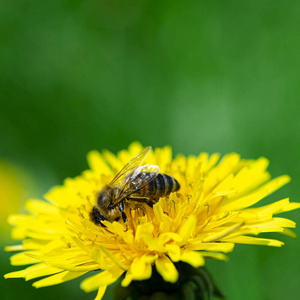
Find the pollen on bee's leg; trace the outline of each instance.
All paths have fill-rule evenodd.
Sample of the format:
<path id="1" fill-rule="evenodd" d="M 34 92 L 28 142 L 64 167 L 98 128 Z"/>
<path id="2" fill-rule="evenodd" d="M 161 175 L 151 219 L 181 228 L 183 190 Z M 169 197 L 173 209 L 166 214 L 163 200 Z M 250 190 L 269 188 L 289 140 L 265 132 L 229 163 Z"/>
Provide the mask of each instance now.
<path id="1" fill-rule="evenodd" d="M 105 225 L 100 221 L 99 224 L 102 226 L 100 227 L 107 228 L 107 226 Z"/>

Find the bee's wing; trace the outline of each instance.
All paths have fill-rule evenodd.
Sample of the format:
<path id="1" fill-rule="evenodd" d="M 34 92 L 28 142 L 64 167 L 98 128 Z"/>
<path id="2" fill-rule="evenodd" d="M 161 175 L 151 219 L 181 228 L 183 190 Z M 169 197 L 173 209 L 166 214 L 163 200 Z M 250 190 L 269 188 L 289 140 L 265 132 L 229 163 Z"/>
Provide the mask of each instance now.
<path id="1" fill-rule="evenodd" d="M 145 158 L 148 154 L 151 149 L 151 146 L 148 146 L 141 151 L 126 164 L 123 168 L 114 178 L 111 182 L 110 185 L 116 185 L 114 186 L 120 185 L 120 184 L 124 179 L 128 175 L 134 172 L 141 164 Z"/>
<path id="2" fill-rule="evenodd" d="M 143 165 L 145 166 L 140 166 L 131 171 L 131 172 L 122 179 L 119 185 L 119 188 L 116 194 L 116 199 L 121 200 L 136 192 L 141 189 L 155 179 L 159 174 L 160 169 L 158 166 L 154 165 Z"/>

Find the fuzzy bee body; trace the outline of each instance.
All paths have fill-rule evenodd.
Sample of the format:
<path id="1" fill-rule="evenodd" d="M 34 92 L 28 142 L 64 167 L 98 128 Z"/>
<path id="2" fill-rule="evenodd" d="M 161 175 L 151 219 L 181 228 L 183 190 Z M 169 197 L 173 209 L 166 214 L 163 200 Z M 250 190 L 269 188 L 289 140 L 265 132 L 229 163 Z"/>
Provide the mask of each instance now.
<path id="1" fill-rule="evenodd" d="M 124 205 L 134 209 L 134 207 L 140 207 L 140 203 L 145 203 L 151 207 L 162 197 L 168 196 L 172 192 L 178 191 L 180 186 L 176 179 L 168 175 L 159 173 L 159 166 L 149 165 L 141 166 L 142 162 L 149 152 L 152 147 L 146 147 L 131 160 L 124 167 L 115 177 L 110 184 L 101 189 L 98 194 L 95 205 L 90 215 L 91 221 L 104 227 L 102 221 L 106 220 L 110 222 L 118 221 L 121 217 L 125 223 L 127 218 L 124 211 Z"/>
<path id="2" fill-rule="evenodd" d="M 177 180 L 172 177 L 171 176 L 159 173 L 156 178 L 155 178 L 147 185 L 146 185 L 130 196 L 130 198 L 134 198 L 134 196 L 141 197 L 149 198 L 152 200 L 158 199 L 161 197 L 169 195 L 172 192 L 179 190 L 180 186 Z"/>

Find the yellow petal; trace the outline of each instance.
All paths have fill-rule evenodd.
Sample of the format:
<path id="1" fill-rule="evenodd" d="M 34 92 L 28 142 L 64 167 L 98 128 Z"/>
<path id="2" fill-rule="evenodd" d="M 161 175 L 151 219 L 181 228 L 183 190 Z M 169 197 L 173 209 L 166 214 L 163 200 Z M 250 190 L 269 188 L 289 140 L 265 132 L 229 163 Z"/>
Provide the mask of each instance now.
<path id="1" fill-rule="evenodd" d="M 189 264 L 196 268 L 197 268 L 204 265 L 205 263 L 204 259 L 201 253 L 202 252 L 190 251 L 184 251 L 180 258 L 180 260 Z"/>
<path id="2" fill-rule="evenodd" d="M 190 250 L 204 250 L 208 251 L 225 252 L 225 253 L 230 252 L 232 251 L 234 247 L 234 243 L 223 243 L 225 242 L 213 243 L 195 242 L 193 242 L 185 246 L 185 249 Z"/>
<path id="3" fill-rule="evenodd" d="M 266 196 L 270 194 L 284 185 L 290 181 L 290 177 L 286 175 L 284 175 L 270 181 L 260 188 L 253 192 L 243 197 L 238 198 L 233 200 L 229 198 L 222 203 L 222 211 L 224 211 L 239 210 L 250 206 L 256 203 Z"/>
<path id="4" fill-rule="evenodd" d="M 99 246 L 101 247 L 100 248 L 114 263 L 121 269 L 123 269 L 123 271 L 128 269 L 127 266 L 122 263 L 123 262 L 119 260 L 117 256 L 112 254 L 109 250 L 104 247 Z"/>
<path id="5" fill-rule="evenodd" d="M 87 278 L 82 281 L 80 285 L 81 289 L 82 289 L 86 292 L 90 292 L 96 290 L 101 286 L 106 286 L 111 284 L 114 282 L 123 274 L 124 270 L 121 269 L 116 266 L 112 268 L 111 269 L 100 272 L 97 274 Z"/>
<path id="6" fill-rule="evenodd" d="M 128 285 L 132 282 L 133 278 L 131 272 L 129 271 L 131 270 L 127 271 L 125 276 L 123 280 L 121 282 L 121 286 L 124 287 L 130 286 Z"/>
<path id="7" fill-rule="evenodd" d="M 32 258 L 27 255 L 30 254 L 36 254 L 36 252 L 23 252 L 14 255 L 10 257 L 10 261 L 12 265 L 24 265 L 36 263 L 41 261 L 38 259 Z"/>
<path id="8" fill-rule="evenodd" d="M 181 251 L 179 246 L 175 244 L 168 244 L 167 243 L 166 248 L 168 251 L 168 255 L 171 259 L 174 262 L 178 262 L 180 259 L 181 255 Z"/>
<path id="9" fill-rule="evenodd" d="M 155 216 L 156 217 L 158 222 L 162 222 L 163 221 L 164 213 L 161 206 L 159 202 L 157 203 L 153 206 L 153 209 Z"/>
<path id="10" fill-rule="evenodd" d="M 145 255 L 143 256 L 135 259 L 131 265 L 131 268 L 130 268 L 132 279 L 137 280 L 143 280 L 148 279 L 151 277 L 152 271 L 151 263 L 149 262 L 153 262 L 155 258 L 155 256 L 151 256 Z"/>
<path id="11" fill-rule="evenodd" d="M 36 212 L 40 212 L 56 214 L 58 213 L 58 211 L 56 207 L 42 200 L 36 199 L 30 199 L 25 202 L 25 209 L 29 211 Z"/>
<path id="12" fill-rule="evenodd" d="M 26 238 L 27 230 L 25 228 L 15 227 L 17 228 L 13 228 L 11 232 L 11 238 L 15 240 L 21 240 Z"/>
<path id="13" fill-rule="evenodd" d="M 98 289 L 98 290 L 95 300 L 101 300 L 103 297 L 105 293 L 107 286 L 103 285 L 104 286 L 100 286 Z"/>
<path id="14" fill-rule="evenodd" d="M 235 243 L 245 244 L 262 245 L 278 247 L 280 247 L 285 244 L 284 243 L 280 241 L 272 239 L 259 238 L 247 236 L 238 236 L 240 237 L 229 238 L 225 238 L 224 240 Z"/>
<path id="15" fill-rule="evenodd" d="M 148 250 L 153 251 L 157 251 L 162 253 L 166 252 L 166 248 L 164 247 L 160 241 L 160 240 L 154 238 L 147 232 L 143 232 L 142 235 L 142 237 L 145 243 L 148 247 Z"/>
<path id="16" fill-rule="evenodd" d="M 32 266 L 26 269 L 27 273 L 26 271 L 25 279 L 28 280 L 34 279 L 40 277 L 52 275 L 63 271 L 63 269 L 58 268 L 50 266 L 48 266 L 44 264 L 37 264 L 39 265 Z"/>
<path id="17" fill-rule="evenodd" d="M 174 265 L 167 256 L 164 255 L 160 257 L 155 261 L 155 265 L 158 272 L 163 278 L 164 280 L 169 282 L 174 283 L 178 280 L 179 275 Z"/>
<path id="18" fill-rule="evenodd" d="M 182 242 L 182 238 L 179 234 L 172 232 L 165 232 L 163 233 L 158 237 L 160 242 L 163 244 L 164 244 L 170 241 L 171 240 L 175 241 L 176 242 L 180 242 L 178 243 Z"/>
<path id="19" fill-rule="evenodd" d="M 290 237 L 295 238 L 297 238 L 296 232 L 295 234 L 292 230 L 285 228 L 284 229 L 282 233 L 283 234 Z"/>
<path id="20" fill-rule="evenodd" d="M 237 196 L 241 196 L 252 191 L 263 184 L 269 180 L 271 176 L 266 170 L 267 166 L 268 166 L 269 162 L 266 158 L 262 157 L 257 160 L 251 163 L 244 161 L 246 165 L 237 173 L 234 179 L 234 185 L 237 190 Z"/>
<path id="21" fill-rule="evenodd" d="M 101 174 L 105 174 L 107 175 L 112 173 L 111 170 L 105 161 L 103 157 L 98 151 L 94 150 L 92 151 L 90 151 L 87 156 L 88 163 L 92 170 L 93 169 L 96 173 Z"/>
<path id="22" fill-rule="evenodd" d="M 40 249 L 49 243 L 49 241 L 33 239 L 26 239 L 28 240 L 23 240 L 22 245 L 23 245 L 25 249 L 30 250 L 36 250 Z M 61 246 L 61 241 L 60 244 Z"/>
<path id="23" fill-rule="evenodd" d="M 13 245 L 11 246 L 6 246 L 5 248 L 5 252 L 15 252 L 19 251 L 26 250 L 23 246 L 24 245 Z"/>
<path id="24" fill-rule="evenodd" d="M 95 261 L 101 266 L 103 265 L 104 259 L 101 249 L 97 248 L 94 248 L 91 253 L 91 258 Z"/>
<path id="25" fill-rule="evenodd" d="M 4 275 L 5 280 L 6 279 L 11 278 L 24 278 L 27 272 L 26 268 L 25 270 L 22 270 L 8 273 Z"/>
<path id="26" fill-rule="evenodd" d="M 139 241 L 139 239 L 143 238 L 143 236 L 146 232 L 148 235 L 152 235 L 154 228 L 154 227 L 151 223 L 148 223 L 144 224 L 140 224 L 137 226 L 135 239 L 137 240 L 135 241 Z"/>
<path id="27" fill-rule="evenodd" d="M 280 211 L 285 207 L 289 205 L 289 198 L 286 198 L 281 200 L 262 207 L 246 209 L 243 211 L 246 213 L 252 214 L 256 214 L 259 216 L 261 216 L 271 214 L 271 215 Z"/>
<path id="28" fill-rule="evenodd" d="M 38 288 L 55 285 L 58 284 L 68 281 L 81 276 L 88 272 L 77 272 L 69 271 L 65 271 L 60 273 L 59 273 L 45 278 L 41 280 L 34 282 L 33 285 L 34 287 Z"/>
<path id="29" fill-rule="evenodd" d="M 235 224 L 229 227 L 225 227 L 224 229 L 219 230 L 216 232 L 211 232 L 213 233 L 207 232 L 207 237 L 203 239 L 203 242 L 210 242 L 217 241 L 224 238 L 226 236 L 238 229 L 238 228 L 242 226 L 241 222 L 240 224 L 238 223 L 239 224 Z"/>
<path id="30" fill-rule="evenodd" d="M 204 171 L 207 172 L 213 167 L 214 167 L 220 158 L 220 154 L 219 153 L 216 153 L 212 154 L 209 158 L 209 159 L 207 163 L 204 167 Z M 201 154 L 199 158 L 201 161 Z"/>
<path id="31" fill-rule="evenodd" d="M 196 217 L 194 215 L 190 215 L 184 223 L 183 221 L 183 224 L 179 230 L 178 234 L 180 235 L 182 239 L 182 243 L 186 242 L 188 238 L 189 238 L 195 233 L 195 229 L 197 221 Z"/>
<path id="32" fill-rule="evenodd" d="M 175 225 L 177 222 L 177 224 L 181 224 L 182 220 L 184 219 L 184 215 L 185 215 L 187 208 L 187 204 L 189 203 L 185 202 L 181 204 L 178 204 L 177 206 L 177 210 L 176 215 L 174 221 Z M 175 194 L 172 195 L 174 195 L 173 198 L 176 198 L 175 202 L 176 200 L 177 202 L 177 198 Z"/>
<path id="33" fill-rule="evenodd" d="M 282 209 L 276 213 L 280 213 L 289 211 L 300 208 L 300 203 L 295 202 L 291 202 L 293 203 L 290 203 L 284 207 L 282 207 Z"/>
<path id="34" fill-rule="evenodd" d="M 225 255 L 221 253 L 208 252 L 204 251 L 200 253 L 204 256 L 202 257 L 205 257 L 212 258 L 220 260 L 228 261 L 228 257 Z"/>
<path id="35" fill-rule="evenodd" d="M 102 153 L 104 158 L 115 171 L 120 171 L 124 166 L 120 159 L 114 154 L 111 152 L 107 150 L 103 150 Z"/>

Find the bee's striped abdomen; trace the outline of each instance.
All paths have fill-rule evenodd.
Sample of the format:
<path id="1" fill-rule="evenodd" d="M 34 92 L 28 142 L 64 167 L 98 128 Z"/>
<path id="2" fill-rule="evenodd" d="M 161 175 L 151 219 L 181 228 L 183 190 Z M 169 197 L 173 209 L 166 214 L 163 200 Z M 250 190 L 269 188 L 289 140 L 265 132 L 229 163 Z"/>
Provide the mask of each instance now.
<path id="1" fill-rule="evenodd" d="M 168 195 L 172 192 L 179 190 L 180 186 L 176 179 L 170 176 L 163 174 L 158 174 L 158 175 L 153 181 L 149 183 L 148 187 L 148 194 L 156 198 Z"/>
<path id="2" fill-rule="evenodd" d="M 147 197 L 148 198 L 157 199 L 160 197 L 166 196 L 173 192 L 180 190 L 180 186 L 176 179 L 170 176 L 164 174 L 160 174 L 160 173 L 148 184 L 144 186 L 142 185 L 143 181 L 138 177 L 146 177 L 148 173 L 141 173 L 135 180 L 135 182 L 138 182 L 137 186 L 141 186 L 141 188 L 139 189 L 133 194 L 129 197 L 132 199 L 136 197 L 139 198 Z"/>

